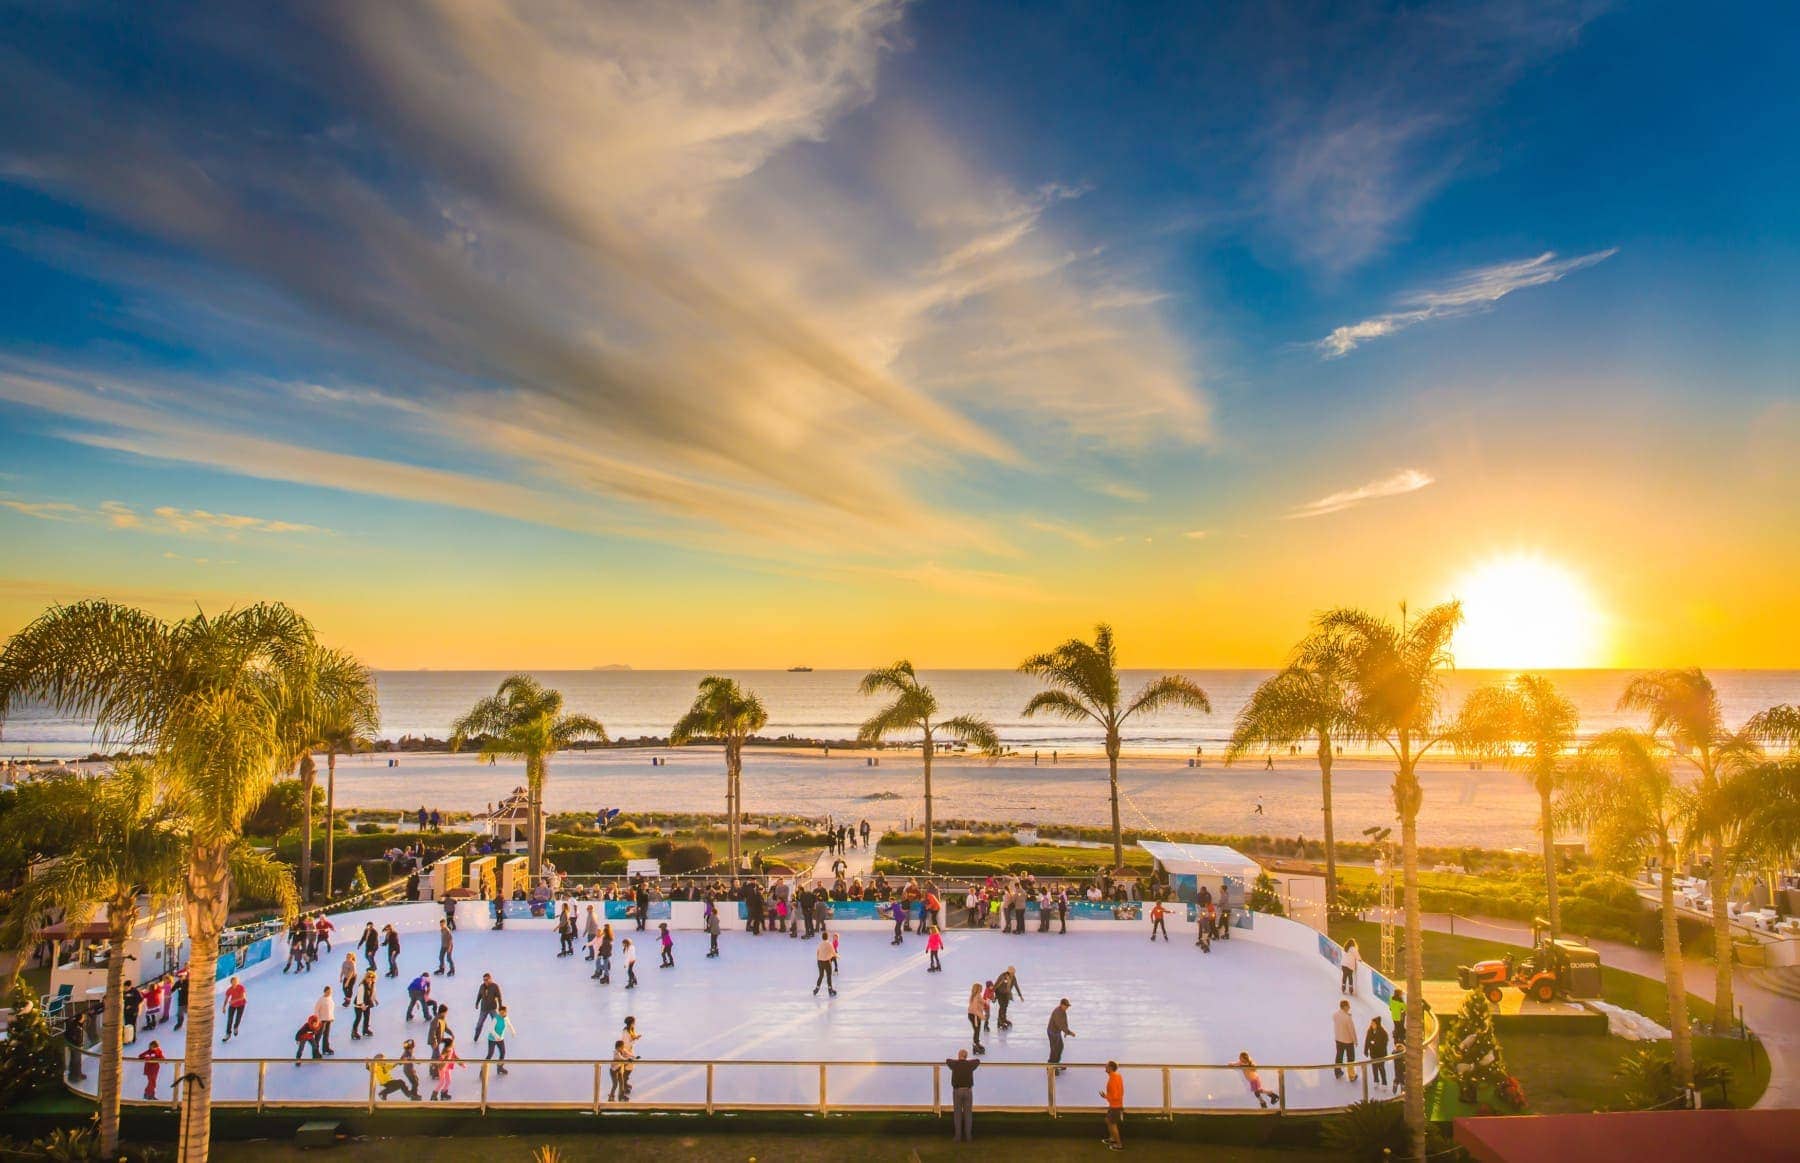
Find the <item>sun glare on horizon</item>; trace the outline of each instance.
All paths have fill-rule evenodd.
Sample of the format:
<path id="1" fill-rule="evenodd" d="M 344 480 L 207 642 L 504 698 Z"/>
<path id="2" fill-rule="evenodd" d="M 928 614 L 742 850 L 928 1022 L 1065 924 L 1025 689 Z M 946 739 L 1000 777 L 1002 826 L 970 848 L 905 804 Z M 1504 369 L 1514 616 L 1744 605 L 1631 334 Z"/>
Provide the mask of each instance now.
<path id="1" fill-rule="evenodd" d="M 1462 601 L 1465 621 L 1454 639 L 1457 666 L 1476 669 L 1578 668 L 1602 665 L 1604 617 L 1583 580 L 1564 566 L 1532 554 L 1509 554 L 1484 561 L 1462 576 L 1453 592 Z"/>

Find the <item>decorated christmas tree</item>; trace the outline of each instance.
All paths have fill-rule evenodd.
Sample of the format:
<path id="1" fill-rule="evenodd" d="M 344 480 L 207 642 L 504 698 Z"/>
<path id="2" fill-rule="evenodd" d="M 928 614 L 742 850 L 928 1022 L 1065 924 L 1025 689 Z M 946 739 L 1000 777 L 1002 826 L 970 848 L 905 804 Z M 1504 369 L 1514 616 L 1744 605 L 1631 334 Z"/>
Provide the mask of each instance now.
<path id="1" fill-rule="evenodd" d="M 1268 915 L 1281 916 L 1286 914 L 1280 899 L 1276 883 L 1265 871 L 1258 875 L 1251 892 L 1248 903 L 1250 910 Z"/>
<path id="2" fill-rule="evenodd" d="M 1492 1087 L 1497 1094 L 1509 1078 L 1494 1024 L 1492 1007 L 1481 990 L 1471 990 L 1467 994 L 1449 1031 L 1442 1057 L 1457 1083 L 1460 1098 L 1465 1102 L 1474 1102 L 1483 1086 Z"/>
<path id="3" fill-rule="evenodd" d="M 20 980 L 14 984 L 8 1003 L 14 1013 L 5 1040 L 0 1042 L 0 1104 L 16 1101 L 57 1085 L 62 1061 L 61 1040 L 39 1007 L 34 993 Z"/>

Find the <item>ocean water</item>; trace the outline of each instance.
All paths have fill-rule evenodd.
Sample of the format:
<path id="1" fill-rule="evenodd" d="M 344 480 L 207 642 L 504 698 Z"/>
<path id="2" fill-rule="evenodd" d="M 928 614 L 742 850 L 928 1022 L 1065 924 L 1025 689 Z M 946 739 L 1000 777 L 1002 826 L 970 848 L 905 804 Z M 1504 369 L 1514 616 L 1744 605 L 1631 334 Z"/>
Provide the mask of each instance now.
<path id="1" fill-rule="evenodd" d="M 599 717 L 616 739 L 664 736 L 690 704 L 702 671 L 535 671 L 540 680 L 564 692 L 568 708 Z M 1087 724 L 1024 718 L 1019 711 L 1039 686 L 1036 679 L 1008 670 L 922 671 L 946 715 L 973 714 L 989 718 L 1009 747 L 1093 752 L 1100 747 L 1100 733 Z M 856 693 L 861 671 L 821 670 L 807 673 L 779 671 L 724 671 L 761 695 L 771 717 L 765 736 L 847 741 L 880 703 Z M 376 673 L 382 709 L 381 737 L 446 737 L 452 721 L 505 677 L 503 671 L 387 671 Z M 1212 713 L 1173 710 L 1134 720 L 1127 731 L 1126 750 L 1147 754 L 1188 755 L 1198 746 L 1211 755 L 1228 739 L 1234 715 L 1269 670 L 1196 670 L 1183 672 L 1209 693 Z M 0 756 L 73 757 L 94 749 L 89 724 L 26 705 L 2 725 Z M 1720 671 L 1709 672 L 1721 695 L 1727 721 L 1736 723 L 1773 704 L 1800 702 L 1800 670 Z M 1616 711 L 1617 697 L 1634 672 L 1614 670 L 1557 671 L 1555 681 L 1580 707 L 1584 735 L 1636 723 L 1635 717 Z M 1448 675 L 1446 702 L 1453 705 L 1470 689 L 1504 676 L 1504 672 L 1462 671 Z M 1128 693 L 1163 671 L 1130 671 L 1123 675 Z"/>

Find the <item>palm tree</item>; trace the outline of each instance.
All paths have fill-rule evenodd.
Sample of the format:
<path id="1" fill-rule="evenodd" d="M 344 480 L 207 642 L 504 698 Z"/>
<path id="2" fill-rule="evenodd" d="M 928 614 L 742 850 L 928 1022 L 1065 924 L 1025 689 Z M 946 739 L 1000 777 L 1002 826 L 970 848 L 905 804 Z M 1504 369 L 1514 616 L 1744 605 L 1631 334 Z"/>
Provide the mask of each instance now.
<path id="1" fill-rule="evenodd" d="M 1424 1031 L 1422 933 L 1419 897 L 1417 823 L 1423 792 L 1416 767 L 1429 752 L 1453 737 L 1441 714 L 1443 674 L 1453 666 L 1451 639 L 1462 618 L 1460 602 L 1448 602 L 1429 609 L 1419 619 L 1407 619 L 1404 605 L 1399 625 L 1360 610 L 1344 608 L 1327 612 L 1316 621 L 1316 629 L 1330 650 L 1341 659 L 1350 696 L 1348 729 L 1352 737 L 1385 745 L 1397 763 L 1392 793 L 1401 825 L 1406 961 L 1406 1020 L 1409 1031 Z M 1425 1159 L 1424 1036 L 1413 1035 L 1406 1044 L 1404 1110 L 1415 1160 Z"/>
<path id="2" fill-rule="evenodd" d="M 51 910 L 61 910 L 69 925 L 85 925 L 99 906 L 104 906 L 110 946 L 101 1035 L 101 1056 L 98 1082 L 100 1155 L 109 1158 L 118 1152 L 123 1041 L 122 1008 L 125 960 L 121 953 L 146 912 L 152 917 L 182 891 L 187 850 L 181 802 L 150 761 L 131 761 L 101 775 L 79 775 L 28 785 L 6 818 L 6 828 L 41 851 L 55 854 L 55 860 L 21 889 L 12 906 L 21 949 L 36 941 L 35 921 Z M 270 893 L 287 905 L 293 899 L 290 870 L 240 842 L 231 854 L 234 881 Z"/>
<path id="3" fill-rule="evenodd" d="M 1717 1035 L 1729 1032 L 1734 1014 L 1731 920 L 1728 908 L 1732 884 L 1741 866 L 1738 813 L 1733 810 L 1734 795 L 1727 788 L 1741 772 L 1763 760 L 1761 744 L 1750 730 L 1734 731 L 1726 727 L 1716 690 L 1701 669 L 1651 671 L 1634 679 L 1619 698 L 1618 709 L 1643 711 L 1649 717 L 1650 737 L 1672 763 L 1687 767 L 1694 776 L 1687 833 L 1690 843 L 1709 847 L 1712 860 L 1712 911 L 1716 967 L 1713 1029 Z"/>
<path id="4" fill-rule="evenodd" d="M 1578 777 L 1566 783 L 1558 810 L 1565 820 L 1585 827 L 1588 842 L 1597 855 L 1613 863 L 1638 863 L 1645 852 L 1654 852 L 1659 862 L 1664 969 L 1677 1080 L 1684 1088 L 1692 1083 L 1693 1058 L 1682 956 L 1674 898 L 1674 883 L 1681 822 L 1688 809 L 1689 793 L 1673 779 L 1666 751 L 1655 739 L 1636 731 L 1621 729 L 1607 732 L 1590 743 L 1580 754 Z"/>
<path id="5" fill-rule="evenodd" d="M 336 753 L 340 746 L 352 751 L 357 737 L 375 732 L 379 722 L 378 700 L 372 672 L 348 653 L 325 647 L 315 647 L 305 660 L 309 672 L 289 710 L 293 720 L 287 728 L 295 742 L 304 804 L 300 866 L 301 900 L 312 899 L 313 808 L 316 779 L 315 750 L 327 749 L 329 763 L 326 830 L 325 897 L 330 900 L 332 874 Z"/>
<path id="6" fill-rule="evenodd" d="M 741 794 L 742 752 L 747 739 L 767 724 L 768 715 L 756 693 L 741 689 L 733 679 L 710 674 L 699 681 L 696 699 L 688 711 L 671 730 L 670 746 L 681 746 L 701 738 L 718 739 L 723 743 L 727 777 L 728 859 L 733 877 L 740 873 L 742 854 L 741 840 L 742 798 Z"/>
<path id="7" fill-rule="evenodd" d="M 283 726 L 293 721 L 295 700 L 305 698 L 306 658 L 316 645 L 307 620 L 281 604 L 258 604 L 209 617 L 202 612 L 171 623 L 118 603 L 96 600 L 52 608 L 12 638 L 0 656 L 0 719 L 22 699 L 41 699 L 61 712 L 92 721 L 101 743 L 149 752 L 177 801 L 187 850 L 183 886 L 185 919 L 190 943 L 190 1011 L 184 1065 L 189 1082 L 182 1109 L 180 1157 L 184 1163 L 205 1163 L 210 1147 L 211 1084 L 217 956 L 232 893 L 233 856 L 246 818 L 264 798 L 294 753 Z"/>
<path id="8" fill-rule="evenodd" d="M 495 695 L 482 699 L 452 725 L 450 749 L 457 752 L 471 741 L 479 741 L 479 755 L 490 764 L 500 757 L 524 761 L 530 824 L 528 871 L 534 883 L 541 874 L 544 842 L 543 792 L 547 780 L 549 756 L 583 738 L 609 741 L 604 727 L 597 719 L 584 715 L 563 713 L 564 699 L 561 691 L 546 688 L 528 674 L 513 674 L 501 682 Z"/>
<path id="9" fill-rule="evenodd" d="M 327 785 L 324 893 L 325 902 L 330 902 L 335 894 L 333 885 L 335 822 L 335 767 L 339 754 L 352 754 L 369 744 L 366 735 L 377 729 L 378 720 L 372 716 L 366 723 L 355 719 L 347 718 L 326 723 L 316 742 L 325 749 L 327 757 Z M 371 702 L 371 715 L 378 713 Z"/>
<path id="10" fill-rule="evenodd" d="M 1141 712 L 1148 714 L 1169 706 L 1183 706 L 1210 713 L 1211 705 L 1205 692 L 1190 680 L 1180 675 L 1164 675 L 1146 684 L 1130 701 L 1122 704 L 1113 633 L 1109 625 L 1099 624 L 1092 643 L 1073 638 L 1050 651 L 1026 659 L 1017 669 L 1041 678 L 1050 686 L 1031 698 L 1021 712 L 1028 718 L 1042 711 L 1070 721 L 1091 720 L 1103 728 L 1108 761 L 1114 868 L 1123 867 L 1123 843 L 1119 801 L 1118 770 L 1122 727 L 1130 717 Z"/>
<path id="11" fill-rule="evenodd" d="M 1288 666 L 1259 685 L 1240 712 L 1224 759 L 1228 765 L 1255 746 L 1287 746 L 1306 740 L 1316 740 L 1321 780 L 1328 913 L 1336 908 L 1337 893 L 1332 783 L 1333 739 L 1347 731 L 1350 708 L 1344 683 L 1343 660 L 1329 648 L 1329 642 L 1315 637 L 1302 642 Z"/>
<path id="12" fill-rule="evenodd" d="M 1800 853 L 1800 708 L 1783 704 L 1760 713 L 1747 722 L 1744 730 L 1766 746 L 1780 746 L 1784 752 L 1751 767 L 1733 793 L 1742 826 L 1742 841 L 1748 852 L 1768 865 L 1783 865 Z"/>
<path id="13" fill-rule="evenodd" d="M 902 659 L 891 666 L 869 672 L 858 685 L 862 695 L 893 694 L 894 701 L 861 725 L 857 734 L 860 742 L 874 743 L 894 733 L 918 731 L 921 735 L 924 788 L 924 871 L 932 870 L 933 844 L 933 802 L 931 776 L 936 734 L 941 734 L 977 748 L 986 756 L 1000 755 L 999 737 L 988 720 L 968 715 L 937 721 L 938 703 L 930 688 L 919 683 L 911 662 Z"/>
<path id="14" fill-rule="evenodd" d="M 1549 928 L 1552 939 L 1561 932 L 1552 798 L 1570 769 L 1580 714 L 1572 700 L 1561 694 L 1550 679 L 1536 674 L 1520 674 L 1503 683 L 1478 689 L 1466 699 L 1459 720 L 1459 744 L 1465 752 L 1497 756 L 1502 762 L 1527 774 L 1540 798 L 1540 822 L 1545 870 Z"/>

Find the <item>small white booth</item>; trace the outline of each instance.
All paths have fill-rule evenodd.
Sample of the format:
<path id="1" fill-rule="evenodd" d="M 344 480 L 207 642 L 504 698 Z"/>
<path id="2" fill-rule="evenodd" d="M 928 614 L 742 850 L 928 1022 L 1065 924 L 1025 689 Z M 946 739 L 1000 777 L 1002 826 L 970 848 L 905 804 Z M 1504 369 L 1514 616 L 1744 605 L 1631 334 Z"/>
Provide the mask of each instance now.
<path id="1" fill-rule="evenodd" d="M 1165 875 L 1176 898 L 1187 903 L 1195 902 L 1201 886 L 1208 888 L 1213 899 L 1241 909 L 1262 870 L 1259 865 L 1234 849 L 1220 845 L 1190 844 L 1156 841 L 1139 841 L 1139 847 L 1151 856 L 1157 871 Z"/>

